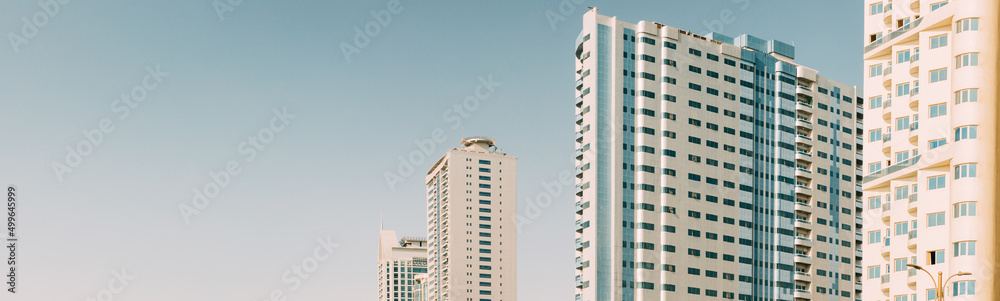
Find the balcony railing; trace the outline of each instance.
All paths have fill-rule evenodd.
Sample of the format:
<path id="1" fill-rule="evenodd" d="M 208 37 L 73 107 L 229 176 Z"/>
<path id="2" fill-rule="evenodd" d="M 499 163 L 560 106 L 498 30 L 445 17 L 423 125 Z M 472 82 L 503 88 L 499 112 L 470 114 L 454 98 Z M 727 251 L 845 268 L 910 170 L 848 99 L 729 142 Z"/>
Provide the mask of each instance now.
<path id="1" fill-rule="evenodd" d="M 886 202 L 881 205 L 883 211 L 889 211 L 891 208 L 891 204 L 890 202 Z"/>
<path id="2" fill-rule="evenodd" d="M 908 239 L 913 239 L 917 237 L 917 230 L 910 230 L 908 233 Z"/>
<path id="3" fill-rule="evenodd" d="M 876 48 L 889 41 L 906 33 L 910 30 L 918 26 L 922 22 L 923 18 L 922 17 L 916 19 L 912 22 L 901 27 L 896 30 L 889 33 L 888 35 L 878 39 L 875 41 L 864 47 L 864 52 L 866 53 Z"/>
<path id="4" fill-rule="evenodd" d="M 892 173 L 899 170 L 909 167 L 918 163 L 922 155 L 918 155 L 911 158 L 897 163 L 888 167 L 872 173 L 866 176 L 862 180 L 862 182 L 865 183 L 872 181 L 884 176 Z"/>
<path id="5" fill-rule="evenodd" d="M 917 130 L 918 128 L 918 121 L 914 121 L 914 122 L 910 124 L 909 129 L 911 131 Z"/>
<path id="6" fill-rule="evenodd" d="M 890 280 L 890 275 L 888 274 L 884 274 L 886 275 L 881 275 L 881 283 L 888 283 Z"/>
<path id="7" fill-rule="evenodd" d="M 882 142 L 887 142 L 891 140 L 891 133 L 884 133 L 882 137 Z"/>

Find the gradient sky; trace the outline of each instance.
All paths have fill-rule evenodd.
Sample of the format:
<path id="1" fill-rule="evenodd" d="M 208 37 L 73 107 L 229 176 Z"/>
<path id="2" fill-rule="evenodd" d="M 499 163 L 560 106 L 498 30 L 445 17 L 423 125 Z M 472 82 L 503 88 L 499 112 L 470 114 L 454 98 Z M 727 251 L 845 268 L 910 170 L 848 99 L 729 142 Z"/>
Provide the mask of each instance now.
<path id="1" fill-rule="evenodd" d="M 742 33 L 796 44 L 797 62 L 820 71 L 823 76 L 852 85 L 862 83 L 862 0 L 847 1 L 663 1 L 639 4 L 604 1 L 443 1 L 401 1 L 401 10 L 347 62 L 340 43 L 354 43 L 355 29 L 375 20 L 370 11 L 386 9 L 389 1 L 244 1 L 219 17 L 212 1 L 119 1 L 91 0 L 66 3 L 15 52 L 9 34 L 23 35 L 24 20 L 44 11 L 35 1 L 4 1 L 0 6 L 0 31 L 6 38 L 0 44 L 0 184 L 19 186 L 19 291 L 12 300 L 84 300 L 97 297 L 121 269 L 134 278 L 113 300 L 266 300 L 273 289 L 281 289 L 289 300 L 376 300 L 377 289 L 376 261 L 380 212 L 384 212 L 384 227 L 407 236 L 425 236 L 424 173 L 444 151 L 457 146 L 462 134 L 494 136 L 505 152 L 518 157 L 519 214 L 535 216 L 519 235 L 519 300 L 571 300 L 573 292 L 573 185 L 558 185 L 558 174 L 573 171 L 573 45 L 588 5 L 628 22 L 653 21 L 704 34 L 713 28 L 733 37 Z M 209 173 L 222 171 L 233 160 L 242 171 L 187 224 L 178 207 L 192 202 L 194 190 L 212 182 Z M 66 163 L 67 146 L 75 147 L 106 118 L 114 127 L 71 172 L 57 178 L 52 162 Z M 340 245 L 295 289 L 281 279 L 285 271 L 311 257 L 320 237 Z M 269 125 L 275 108 L 296 116 L 250 162 L 239 145 Z M 140 88 L 149 67 L 169 74 L 123 119 L 117 99 Z M 501 84 L 472 111 L 459 114 L 451 109 L 475 93 L 482 76 Z M 431 139 L 436 128 L 445 136 L 425 158 L 405 159 L 419 150 L 416 140 Z M 399 170 L 401 156 L 415 169 L 391 188 L 384 174 Z M 546 193 L 555 201 L 529 213 L 527 204 Z M 725 10 L 732 11 L 732 24 L 710 28 Z M 550 25 L 547 15 L 566 18 Z M 545 192 L 544 182 L 562 191 Z"/>

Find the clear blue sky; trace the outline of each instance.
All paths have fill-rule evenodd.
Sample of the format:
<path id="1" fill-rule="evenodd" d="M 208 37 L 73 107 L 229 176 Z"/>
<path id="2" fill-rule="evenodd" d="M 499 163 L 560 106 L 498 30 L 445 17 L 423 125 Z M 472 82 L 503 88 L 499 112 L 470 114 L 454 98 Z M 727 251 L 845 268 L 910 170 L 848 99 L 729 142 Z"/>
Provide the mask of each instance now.
<path id="1" fill-rule="evenodd" d="M 444 150 L 457 146 L 461 135 L 491 135 L 506 152 L 519 158 L 519 213 L 535 216 L 519 236 L 519 299 L 524 300 L 570 300 L 573 292 L 573 219 L 571 186 L 562 186 L 551 205 L 529 213 L 526 204 L 545 191 L 543 182 L 557 183 L 559 173 L 573 171 L 573 46 L 587 5 L 631 23 L 647 20 L 704 33 L 725 9 L 735 18 L 720 31 L 731 36 L 746 33 L 796 44 L 797 62 L 819 70 L 822 75 L 849 84 L 861 84 L 862 1 L 662 1 L 643 5 L 590 1 L 560 10 L 560 1 L 402 1 L 386 25 L 347 61 L 340 43 L 354 43 L 356 28 L 377 20 L 369 12 L 386 9 L 389 1 L 243 1 L 220 17 L 212 1 L 118 1 L 90 0 L 65 3 L 34 32 L 23 22 L 45 12 L 35 1 L 4 1 L 0 9 L 0 79 L 0 182 L 19 186 L 19 292 L 14 300 L 81 300 L 101 294 L 122 268 L 133 278 L 114 300 L 264 300 L 277 288 L 291 300 L 374 300 L 376 296 L 376 254 L 380 212 L 384 212 L 385 228 L 410 236 L 423 236 L 425 221 L 423 174 Z M 179 209 L 182 204 L 193 206 L 194 188 L 203 188 L 232 161 L 240 167 L 224 189 L 186 223 Z M 435 144 L 428 158 L 413 161 L 415 171 L 390 188 L 384 173 L 399 169 L 400 159 L 420 149 L 414 140 L 431 138 L 439 128 L 445 141 Z M 294 287 L 282 276 L 293 266 L 315 258 L 316 238 L 328 238 L 339 246 Z M 449 110 L 477 92 L 482 76 L 500 84 L 473 111 L 460 113 Z M 67 161 L 67 148 L 87 144 L 86 130 L 94 141 L 103 119 L 107 130 L 86 157 Z M 284 109 L 295 118 L 277 119 L 272 131 L 273 109 Z M 129 108 L 120 95 L 133 94 L 146 99 Z M 267 127 L 269 143 L 247 140 Z M 59 179 L 53 161 L 73 170 Z M 546 11 L 566 19 L 550 25 Z M 16 48 L 11 45 L 11 33 L 25 38 Z M 146 75 L 159 66 L 158 80 Z"/>

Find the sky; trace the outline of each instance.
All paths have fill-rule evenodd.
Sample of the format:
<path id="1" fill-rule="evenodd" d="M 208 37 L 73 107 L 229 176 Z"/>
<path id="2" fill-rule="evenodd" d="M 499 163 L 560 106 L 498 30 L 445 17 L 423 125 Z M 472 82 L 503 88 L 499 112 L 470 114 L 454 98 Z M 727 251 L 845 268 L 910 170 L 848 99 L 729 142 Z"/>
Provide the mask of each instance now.
<path id="1" fill-rule="evenodd" d="M 491 136 L 506 153 L 518 157 L 518 210 L 521 226 L 518 241 L 519 300 L 570 300 L 573 296 L 573 187 L 559 178 L 574 169 L 574 44 L 588 5 L 633 24 L 644 19 L 703 34 L 714 30 L 733 37 L 745 33 L 795 44 L 798 63 L 816 69 L 821 75 L 853 86 L 862 83 L 862 1 L 773 1 L 751 0 L 687 1 L 360 1 L 281 1 L 229 0 L 173 1 L 3 1 L 0 10 L 0 78 L 0 182 L 17 190 L 17 294 L 4 300 L 268 300 L 276 290 L 289 300 L 375 300 L 377 296 L 377 258 L 379 224 L 404 236 L 426 236 L 423 177 L 433 163 L 464 136 Z"/>

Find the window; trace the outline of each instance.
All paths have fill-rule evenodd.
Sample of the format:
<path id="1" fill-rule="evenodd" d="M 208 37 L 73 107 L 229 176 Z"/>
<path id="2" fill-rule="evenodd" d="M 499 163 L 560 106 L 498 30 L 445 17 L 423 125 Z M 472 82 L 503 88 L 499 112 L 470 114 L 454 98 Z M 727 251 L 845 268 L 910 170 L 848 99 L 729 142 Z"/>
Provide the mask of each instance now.
<path id="1" fill-rule="evenodd" d="M 491 163 L 491 161 L 487 160 L 479 160 L 479 164 L 490 165 Z"/>
<path id="2" fill-rule="evenodd" d="M 944 225 L 945 223 L 945 215 L 944 211 L 939 213 L 935 213 L 929 214 L 927 215 L 927 219 L 928 227 L 932 227 Z"/>
<path id="3" fill-rule="evenodd" d="M 947 46 L 948 44 L 948 36 L 949 35 L 946 34 L 937 36 L 930 38 L 930 49 L 934 49 Z"/>
<path id="4" fill-rule="evenodd" d="M 960 203 L 954 204 L 954 217 L 957 218 L 965 216 L 976 216 L 976 202 L 964 202 Z"/>
<path id="5" fill-rule="evenodd" d="M 904 50 L 906 51 L 901 51 L 897 53 L 897 63 L 901 63 L 908 62 L 910 61 L 910 57 L 911 51 L 909 50 Z"/>
<path id="6" fill-rule="evenodd" d="M 689 48 L 689 54 L 695 55 L 700 57 L 702 53 L 700 50 L 692 49 L 694 48 Z"/>
<path id="7" fill-rule="evenodd" d="M 978 126 L 966 126 L 960 127 L 955 129 L 955 134 L 954 141 L 956 142 L 967 139 L 977 139 L 978 133 L 977 135 L 978 130 Z"/>
<path id="8" fill-rule="evenodd" d="M 969 18 L 967 19 L 959 20 L 956 24 L 956 33 L 960 33 L 970 31 L 979 31 L 979 18 Z"/>
<path id="9" fill-rule="evenodd" d="M 933 83 L 942 81 L 947 80 L 947 68 L 941 68 L 943 69 L 931 70 L 929 75 L 930 79 L 930 83 Z"/>
<path id="10" fill-rule="evenodd" d="M 878 171 L 882 169 L 882 162 L 875 162 L 877 163 L 873 163 L 869 164 L 869 173 L 873 173 Z M 825 170 L 824 170 L 819 173 L 823 174 L 826 174 Z"/>
<path id="11" fill-rule="evenodd" d="M 942 1 L 944 2 L 935 3 L 931 4 L 931 11 L 937 10 L 938 9 L 948 4 L 948 1 Z"/>
<path id="12" fill-rule="evenodd" d="M 689 65 L 689 71 L 693 72 L 694 73 L 701 74 L 702 70 L 701 68 L 691 65 Z"/>
<path id="13" fill-rule="evenodd" d="M 870 110 L 871 109 L 880 108 L 882 107 L 882 98 L 881 96 L 877 96 L 869 99 Z"/>
<path id="14" fill-rule="evenodd" d="M 876 279 L 880 278 L 881 267 L 877 265 L 875 266 L 869 266 L 868 269 L 868 279 Z"/>
<path id="15" fill-rule="evenodd" d="M 894 262 L 894 271 L 897 272 L 905 271 L 909 268 L 905 265 L 908 263 L 908 259 L 904 257 L 905 258 L 900 258 L 894 259 L 893 264 Z"/>
<path id="16" fill-rule="evenodd" d="M 947 114 L 947 107 L 946 103 L 942 103 L 942 104 L 931 105 L 929 108 L 930 114 L 930 118 L 938 117 L 939 116 L 943 116 Z"/>
<path id="17" fill-rule="evenodd" d="M 908 83 L 903 83 L 905 84 L 900 84 L 896 86 L 897 94 L 895 95 L 900 96 L 909 95 L 910 89 L 910 84 Z"/>
<path id="18" fill-rule="evenodd" d="M 969 281 L 958 281 L 953 283 L 952 296 L 975 295 L 975 280 Z"/>
<path id="19" fill-rule="evenodd" d="M 869 67 L 869 73 L 870 77 L 872 77 L 881 76 L 883 71 L 883 65 L 879 64 L 875 65 L 873 65 Z"/>
<path id="20" fill-rule="evenodd" d="M 873 197 L 869 197 L 869 209 L 872 210 L 876 210 L 881 209 L 881 196 L 875 196 Z"/>
<path id="21" fill-rule="evenodd" d="M 953 257 L 964 256 L 971 256 L 976 254 L 976 241 L 964 241 L 962 242 L 957 242 L 953 244 Z"/>
<path id="22" fill-rule="evenodd" d="M 876 231 L 872 231 L 868 232 L 868 243 L 871 244 L 875 244 L 883 242 L 882 241 L 881 236 L 881 232 L 882 231 L 878 230 Z"/>
<path id="23" fill-rule="evenodd" d="M 896 131 L 909 130 L 910 121 L 910 117 L 906 117 L 897 118 L 896 120 Z"/>
<path id="24" fill-rule="evenodd" d="M 882 3 L 876 3 L 869 6 L 870 15 L 875 15 L 883 13 L 884 9 L 884 4 Z"/>
<path id="25" fill-rule="evenodd" d="M 944 145 L 948 142 L 947 141 L 946 139 L 936 139 L 938 140 L 933 140 L 929 141 L 929 149 L 933 149 Z"/>
<path id="26" fill-rule="evenodd" d="M 908 233 L 909 222 L 902 222 L 898 223 L 894 223 L 894 232 L 896 236 L 909 234 Z"/>
<path id="27" fill-rule="evenodd" d="M 945 257 L 944 250 L 937 250 L 935 251 L 928 251 L 928 264 L 932 265 L 934 264 L 943 263 L 945 259 Z"/>
<path id="28" fill-rule="evenodd" d="M 968 89 L 962 90 L 955 92 L 955 103 L 958 104 L 968 102 L 978 102 L 978 89 L 972 88 L 974 89 Z"/>
<path id="29" fill-rule="evenodd" d="M 956 68 L 960 68 L 972 66 L 978 66 L 979 60 L 979 53 L 966 53 L 968 54 L 963 54 L 956 57 Z"/>
<path id="30" fill-rule="evenodd" d="M 928 177 L 928 190 L 933 190 L 938 189 L 945 188 L 946 183 L 944 174 L 940 176 L 938 176 Z"/>

